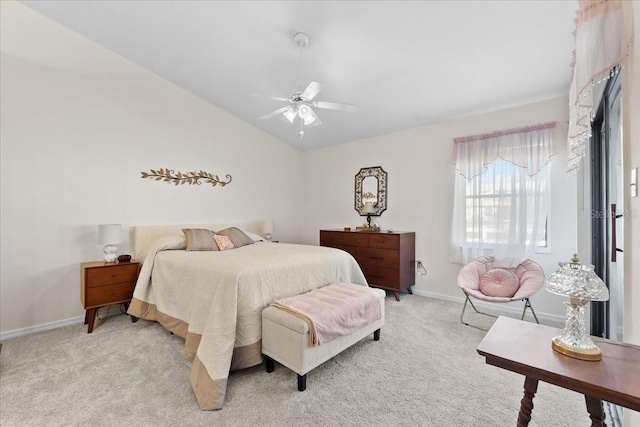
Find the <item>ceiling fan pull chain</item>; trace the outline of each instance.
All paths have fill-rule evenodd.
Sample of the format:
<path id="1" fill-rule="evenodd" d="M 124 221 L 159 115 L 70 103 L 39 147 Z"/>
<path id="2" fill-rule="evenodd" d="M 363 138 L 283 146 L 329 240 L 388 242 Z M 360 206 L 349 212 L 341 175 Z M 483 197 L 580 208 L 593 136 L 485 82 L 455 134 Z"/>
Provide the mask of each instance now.
<path id="1" fill-rule="evenodd" d="M 302 138 L 304 137 L 304 120 L 302 119 L 300 119 L 300 126 L 299 137 Z"/>

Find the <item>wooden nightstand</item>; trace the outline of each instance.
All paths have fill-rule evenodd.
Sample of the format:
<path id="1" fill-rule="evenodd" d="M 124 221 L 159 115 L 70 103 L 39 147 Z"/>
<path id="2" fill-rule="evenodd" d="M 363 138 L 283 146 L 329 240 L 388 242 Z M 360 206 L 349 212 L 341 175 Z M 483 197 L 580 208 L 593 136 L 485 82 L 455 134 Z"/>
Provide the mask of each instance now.
<path id="1" fill-rule="evenodd" d="M 81 263 L 81 301 L 86 311 L 84 324 L 88 324 L 88 333 L 92 333 L 97 309 L 105 306 L 123 303 L 127 305 L 131 300 L 140 269 L 140 263 L 136 259 L 130 262 L 124 263 L 107 263 L 103 261 Z"/>

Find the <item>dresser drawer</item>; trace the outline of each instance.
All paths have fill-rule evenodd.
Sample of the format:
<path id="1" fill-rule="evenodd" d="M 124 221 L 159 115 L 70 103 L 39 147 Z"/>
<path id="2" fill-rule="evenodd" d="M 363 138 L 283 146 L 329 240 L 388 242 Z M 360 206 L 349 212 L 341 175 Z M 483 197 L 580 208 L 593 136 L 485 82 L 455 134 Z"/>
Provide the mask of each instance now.
<path id="1" fill-rule="evenodd" d="M 137 263 L 130 263 L 132 264 L 111 265 L 107 267 L 91 268 L 86 270 L 87 286 L 89 288 L 122 283 L 130 282 L 134 284 L 137 280 L 139 264 Z"/>
<path id="2" fill-rule="evenodd" d="M 387 288 L 399 289 L 399 271 L 400 270 L 367 265 L 362 265 L 361 267 L 369 284 Z"/>
<path id="3" fill-rule="evenodd" d="M 399 268 L 399 254 L 397 250 L 358 247 L 356 251 L 356 259 L 361 266 L 366 265 L 371 265 L 389 268 Z"/>
<path id="4" fill-rule="evenodd" d="M 333 247 L 339 249 L 340 249 L 347 252 L 353 256 L 355 259 L 356 257 L 357 248 L 353 246 L 341 245 L 332 245 L 329 247 Z"/>
<path id="5" fill-rule="evenodd" d="M 338 247 L 335 245 L 343 245 L 344 241 L 343 236 L 345 235 L 341 232 L 336 232 L 320 231 L 320 245 L 325 246 Z"/>
<path id="6" fill-rule="evenodd" d="M 364 233 L 354 232 L 352 233 L 347 233 L 343 235 L 344 244 L 353 246 L 364 247 L 369 247 L 369 233 Z"/>
<path id="7" fill-rule="evenodd" d="M 380 234 L 372 234 L 369 238 L 369 246 L 373 248 L 377 248 L 392 249 L 396 250 L 399 248 L 399 244 L 400 236 L 392 234 L 378 233 Z"/>
<path id="8" fill-rule="evenodd" d="M 114 285 L 88 288 L 86 294 L 86 308 L 103 306 L 123 302 L 130 301 L 132 297 L 135 284 L 133 281 L 128 283 Z"/>

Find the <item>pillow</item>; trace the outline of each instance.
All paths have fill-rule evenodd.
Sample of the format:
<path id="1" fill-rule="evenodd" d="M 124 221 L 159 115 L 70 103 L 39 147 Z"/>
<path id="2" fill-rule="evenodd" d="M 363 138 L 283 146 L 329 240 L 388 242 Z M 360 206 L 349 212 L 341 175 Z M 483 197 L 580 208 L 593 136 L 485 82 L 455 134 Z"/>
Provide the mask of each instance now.
<path id="1" fill-rule="evenodd" d="M 234 244 L 233 243 L 229 237 L 221 235 L 214 235 L 213 237 L 220 251 L 222 251 L 235 248 Z"/>
<path id="2" fill-rule="evenodd" d="M 500 297 L 512 297 L 517 291 L 519 287 L 519 281 L 516 275 L 511 271 L 501 268 L 497 268 L 488 271 L 481 276 L 479 287 L 481 292 L 487 296 Z"/>
<path id="3" fill-rule="evenodd" d="M 254 240 L 252 239 L 246 234 L 237 227 L 231 227 L 220 231 L 219 230 L 216 234 L 228 237 L 231 241 L 235 247 L 239 247 L 252 244 L 254 243 Z"/>
<path id="4" fill-rule="evenodd" d="M 186 238 L 186 249 L 189 251 L 217 251 L 218 247 L 214 239 L 215 234 L 212 230 L 204 229 L 182 229 L 183 232 Z"/>
<path id="5" fill-rule="evenodd" d="M 143 263 L 147 261 L 147 257 L 150 257 L 151 263 L 153 265 L 153 257 L 158 251 L 165 250 L 182 250 L 186 248 L 186 244 L 185 235 L 170 235 L 162 237 L 154 241 L 148 249 L 142 250 L 137 253 L 137 256 L 139 256 Z"/>
<path id="6" fill-rule="evenodd" d="M 244 235 L 245 234 L 249 237 L 255 242 L 260 241 L 264 241 L 265 239 L 261 236 L 252 232 L 244 231 Z"/>

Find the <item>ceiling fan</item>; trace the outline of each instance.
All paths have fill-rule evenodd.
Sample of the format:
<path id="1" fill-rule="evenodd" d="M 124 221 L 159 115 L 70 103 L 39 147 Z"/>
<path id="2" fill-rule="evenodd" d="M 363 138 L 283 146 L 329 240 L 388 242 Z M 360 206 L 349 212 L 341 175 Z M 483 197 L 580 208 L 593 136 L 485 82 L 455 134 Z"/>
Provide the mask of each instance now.
<path id="1" fill-rule="evenodd" d="M 337 110 L 352 112 L 356 111 L 356 105 L 313 100 L 322 89 L 322 85 L 318 82 L 312 80 L 302 92 L 294 93 L 289 98 L 275 97 L 268 97 L 274 100 L 288 102 L 288 106 L 283 107 L 261 117 L 261 119 L 269 119 L 282 113 L 291 124 L 298 116 L 300 124 L 299 137 L 304 138 L 304 126 L 319 126 L 321 122 L 313 108 Z M 294 36 L 294 42 L 300 47 L 300 87 L 303 86 L 303 72 L 302 50 L 309 45 L 310 39 L 308 35 L 299 31 Z"/>

